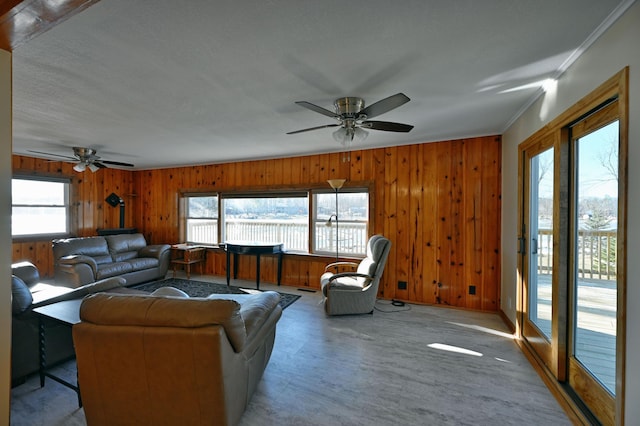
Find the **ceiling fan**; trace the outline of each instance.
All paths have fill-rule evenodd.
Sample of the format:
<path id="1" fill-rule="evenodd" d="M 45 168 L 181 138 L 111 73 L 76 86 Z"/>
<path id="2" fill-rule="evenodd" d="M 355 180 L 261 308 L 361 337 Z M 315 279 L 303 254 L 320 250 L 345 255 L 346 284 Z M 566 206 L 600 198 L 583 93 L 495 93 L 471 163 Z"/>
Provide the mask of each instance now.
<path id="1" fill-rule="evenodd" d="M 355 137 L 365 139 L 368 133 L 365 129 L 395 132 L 409 132 L 414 126 L 400 123 L 381 121 L 373 121 L 369 119 L 385 113 L 406 103 L 411 99 L 401 92 L 383 99 L 366 107 L 363 99 L 358 97 L 347 97 L 339 98 L 334 101 L 335 112 L 331 111 L 306 101 L 294 102 L 301 106 L 329 117 L 336 119 L 339 123 L 320 126 L 289 132 L 286 134 L 295 134 L 324 128 L 339 127 L 333 134 L 334 139 L 348 147 Z"/>
<path id="2" fill-rule="evenodd" d="M 50 156 L 63 158 L 77 163 L 73 168 L 76 172 L 82 172 L 88 169 L 94 172 L 102 168 L 107 168 L 107 165 L 134 167 L 134 164 L 105 160 L 100 160 L 101 157 L 96 155 L 96 150 L 91 148 L 73 147 L 73 157 L 69 156 L 29 150 L 29 152 Z"/>

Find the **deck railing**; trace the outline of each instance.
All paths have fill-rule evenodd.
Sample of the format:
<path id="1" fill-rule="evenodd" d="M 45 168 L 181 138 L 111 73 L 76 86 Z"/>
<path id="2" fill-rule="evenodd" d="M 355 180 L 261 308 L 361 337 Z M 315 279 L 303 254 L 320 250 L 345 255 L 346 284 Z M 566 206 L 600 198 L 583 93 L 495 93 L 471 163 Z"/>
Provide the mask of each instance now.
<path id="1" fill-rule="evenodd" d="M 225 219 L 225 239 L 231 241 L 258 241 L 283 242 L 287 251 L 309 252 L 309 235 L 307 222 L 277 219 L 270 220 L 238 219 Z M 351 255 L 366 254 L 367 230 L 366 223 L 356 222 L 340 221 L 338 240 L 340 254 Z M 202 244 L 214 244 L 218 242 L 218 225 L 217 220 L 198 220 L 187 220 L 187 241 Z M 325 226 L 325 221 L 315 223 L 315 252 L 322 253 L 336 253 L 336 227 L 334 222 L 331 226 Z"/>
<path id="2" fill-rule="evenodd" d="M 617 266 L 616 250 L 617 242 L 617 230 L 578 230 L 576 261 L 578 266 L 578 277 L 591 279 L 612 280 L 616 280 Z M 551 273 L 553 260 L 553 236 L 551 230 L 539 230 L 538 235 L 538 273 Z"/>

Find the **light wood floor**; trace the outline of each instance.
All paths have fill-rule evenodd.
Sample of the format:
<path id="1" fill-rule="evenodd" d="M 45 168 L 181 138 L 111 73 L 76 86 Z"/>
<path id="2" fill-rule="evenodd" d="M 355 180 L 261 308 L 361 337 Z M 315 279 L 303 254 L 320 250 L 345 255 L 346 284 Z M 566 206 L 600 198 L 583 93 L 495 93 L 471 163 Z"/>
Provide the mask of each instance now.
<path id="1" fill-rule="evenodd" d="M 509 425 L 570 424 L 569 420 L 514 342 L 498 315 L 429 306 L 409 305 L 399 308 L 380 300 L 373 315 L 327 317 L 324 313 L 320 293 L 309 293 L 289 287 L 261 284 L 261 290 L 273 289 L 303 296 L 284 311 L 277 328 L 276 342 L 270 363 L 241 421 L 241 425 Z M 73 392 L 50 380 L 41 389 L 35 377 L 12 390 L 12 425 L 86 425 L 84 415 Z M 72 362 L 60 367 L 60 374 L 74 377 L 76 365 Z M 196 276 L 191 279 L 224 282 L 220 277 Z M 253 287 L 253 283 L 234 281 L 234 285 Z"/>

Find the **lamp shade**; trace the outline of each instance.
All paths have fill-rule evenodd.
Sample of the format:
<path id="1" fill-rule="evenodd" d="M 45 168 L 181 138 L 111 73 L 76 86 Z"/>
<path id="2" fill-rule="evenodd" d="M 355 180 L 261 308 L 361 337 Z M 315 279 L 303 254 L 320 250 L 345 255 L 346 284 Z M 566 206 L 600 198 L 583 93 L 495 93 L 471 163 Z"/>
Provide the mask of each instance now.
<path id="1" fill-rule="evenodd" d="M 330 179 L 327 181 L 331 187 L 335 190 L 337 190 L 341 189 L 346 181 L 346 179 Z"/>

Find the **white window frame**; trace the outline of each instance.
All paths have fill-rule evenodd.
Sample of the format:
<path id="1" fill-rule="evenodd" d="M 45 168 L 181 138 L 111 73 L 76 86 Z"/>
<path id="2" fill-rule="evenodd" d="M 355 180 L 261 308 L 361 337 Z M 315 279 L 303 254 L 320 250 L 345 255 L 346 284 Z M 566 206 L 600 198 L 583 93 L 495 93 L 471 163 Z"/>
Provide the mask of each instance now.
<path id="1" fill-rule="evenodd" d="M 15 239 L 29 239 L 42 237 L 53 238 L 65 237 L 71 235 L 72 214 L 71 203 L 71 179 L 67 178 L 42 176 L 33 176 L 15 175 L 12 179 L 12 192 L 14 181 L 27 181 L 59 184 L 63 185 L 63 200 L 62 204 L 48 202 L 46 199 L 36 199 L 25 202 L 14 202 L 18 198 L 14 193 L 12 196 L 12 237 Z M 48 221 L 44 220 L 29 219 L 33 225 L 31 228 L 34 232 L 14 234 L 14 225 L 17 218 L 16 209 L 21 209 L 23 208 L 33 208 L 42 210 L 53 209 L 58 210 L 63 209 L 64 213 L 64 230 L 58 232 L 45 230 L 42 225 L 46 225 Z"/>

